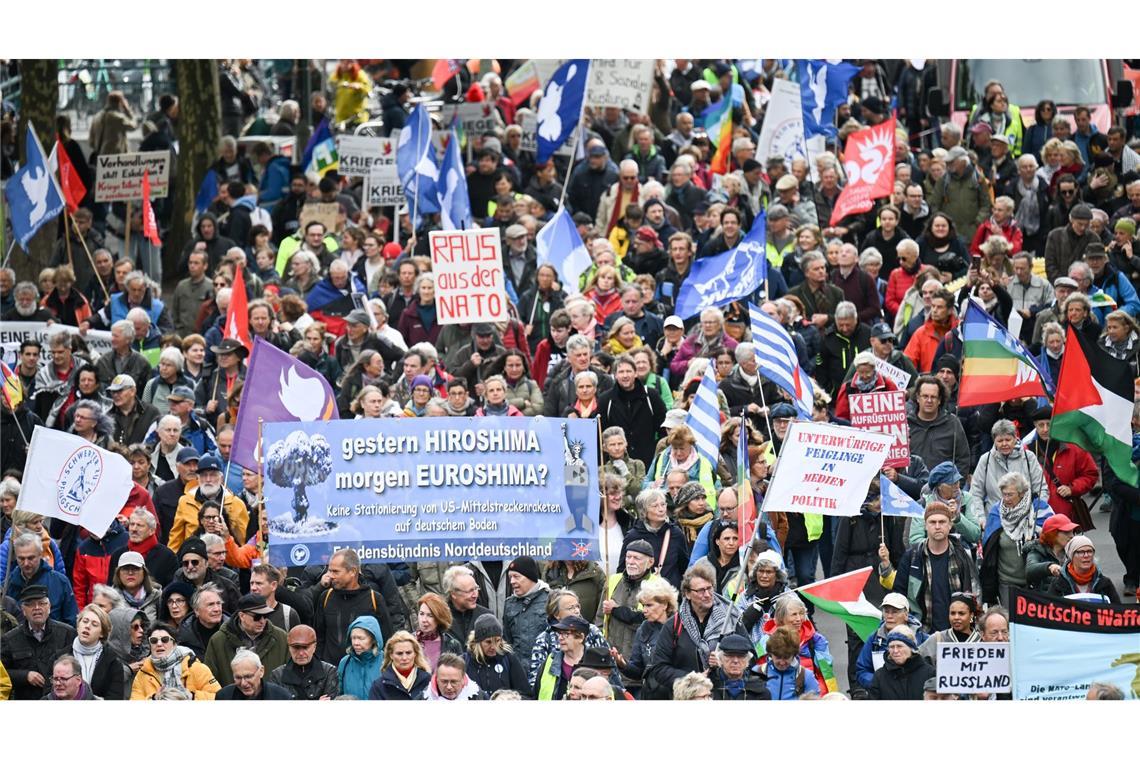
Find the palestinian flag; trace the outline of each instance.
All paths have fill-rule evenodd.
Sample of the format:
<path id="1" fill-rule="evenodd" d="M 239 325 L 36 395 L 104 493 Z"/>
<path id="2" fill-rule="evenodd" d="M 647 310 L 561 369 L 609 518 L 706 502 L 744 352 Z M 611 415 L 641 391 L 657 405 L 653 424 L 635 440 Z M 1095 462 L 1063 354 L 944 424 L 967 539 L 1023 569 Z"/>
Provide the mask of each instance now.
<path id="1" fill-rule="evenodd" d="M 816 608 L 840 618 L 857 633 L 862 640 L 866 641 L 877 629 L 881 623 L 881 611 L 866 599 L 863 590 L 873 570 L 873 567 L 867 567 L 797 588 L 796 591 L 814 604 Z"/>
<path id="2" fill-rule="evenodd" d="M 1118 478 L 1133 486 L 1137 486 L 1140 474 L 1132 460 L 1132 420 L 1134 387 L 1130 363 L 1112 357 L 1069 326 L 1065 350 L 1060 366 L 1051 432 L 1051 438 L 1075 444 L 1088 452 L 1103 455 Z"/>
<path id="3" fill-rule="evenodd" d="M 1012 335 L 974 300 L 969 299 L 962 322 L 963 357 L 958 404 L 962 407 L 996 403 L 1026 397 L 1046 396 L 1051 389 L 1046 387 L 1035 361 L 1016 336 Z"/>

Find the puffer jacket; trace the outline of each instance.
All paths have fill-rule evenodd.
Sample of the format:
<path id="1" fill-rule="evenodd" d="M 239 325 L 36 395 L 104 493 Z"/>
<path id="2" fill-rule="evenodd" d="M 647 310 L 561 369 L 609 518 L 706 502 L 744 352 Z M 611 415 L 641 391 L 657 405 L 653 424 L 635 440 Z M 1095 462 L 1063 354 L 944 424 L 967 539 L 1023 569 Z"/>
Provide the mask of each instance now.
<path id="1" fill-rule="evenodd" d="M 182 686 L 191 693 L 193 699 L 214 701 L 216 693 L 222 689 L 210 669 L 191 653 L 186 653 L 180 665 Z M 152 661 L 148 656 L 133 679 L 130 700 L 146 700 L 153 699 L 163 687 L 163 678 L 154 666 Z"/>
<path id="2" fill-rule="evenodd" d="M 798 700 L 802 694 L 807 693 L 821 694 L 821 690 L 819 682 L 810 667 L 806 667 L 801 661 L 796 661 L 787 670 L 780 670 L 770 661 L 765 663 L 763 672 L 766 679 L 766 686 L 771 700 L 783 701 Z"/>
<path id="3" fill-rule="evenodd" d="M 81 609 L 91 602 L 95 584 L 104 583 L 109 575 L 111 556 L 124 549 L 128 541 L 128 534 L 118 520 L 113 520 L 110 527 L 101 539 L 90 535 L 80 543 L 73 566 L 72 577 L 77 606 Z"/>
<path id="4" fill-rule="evenodd" d="M 522 597 L 513 594 L 506 599 L 502 618 L 503 626 L 503 638 L 515 651 L 526 652 L 533 649 L 537 638 L 547 626 L 546 604 L 549 597 L 550 588 L 545 581 L 539 581 Z"/>
<path id="5" fill-rule="evenodd" d="M 374 642 L 373 647 L 357 655 L 348 644 L 348 653 L 340 660 L 337 670 L 340 694 L 353 696 L 360 700 L 367 700 L 373 683 L 379 677 L 381 670 L 381 653 L 384 639 L 377 619 L 367 615 L 362 615 L 354 620 L 349 626 L 345 638 L 345 642 L 350 642 L 352 629 L 360 628 L 372 635 Z"/>

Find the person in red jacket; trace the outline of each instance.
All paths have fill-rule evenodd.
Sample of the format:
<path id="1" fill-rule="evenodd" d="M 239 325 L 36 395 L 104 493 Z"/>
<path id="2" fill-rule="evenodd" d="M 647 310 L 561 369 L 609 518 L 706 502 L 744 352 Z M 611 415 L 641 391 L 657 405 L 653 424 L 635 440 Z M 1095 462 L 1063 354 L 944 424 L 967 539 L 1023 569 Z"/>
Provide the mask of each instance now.
<path id="1" fill-rule="evenodd" d="M 953 310 L 954 304 L 954 297 L 948 290 L 942 289 L 932 295 L 930 314 L 925 323 L 916 331 L 907 344 L 904 353 L 922 374 L 927 374 L 931 372 L 936 352 L 941 341 L 949 331 L 957 326 L 958 320 Z"/>
<path id="2" fill-rule="evenodd" d="M 86 536 L 78 546 L 72 572 L 73 588 L 77 606 L 81 609 L 93 600 L 93 592 L 95 585 L 105 583 L 108 577 L 112 556 L 127 545 L 128 537 L 125 526 L 126 520 L 121 514 L 115 518 L 101 539 L 82 531 Z"/>
<path id="3" fill-rule="evenodd" d="M 919 256 L 919 246 L 912 240 L 901 241 L 896 250 L 900 265 L 889 273 L 884 302 L 885 309 L 892 320 L 900 307 L 907 292 L 913 284 L 922 266 Z"/>
<path id="4" fill-rule="evenodd" d="M 1051 440 L 1050 433 L 1053 408 L 1046 404 L 1034 412 L 1033 420 L 1036 431 L 1031 437 L 1028 448 L 1037 457 L 1048 485 L 1048 502 L 1055 514 L 1063 515 L 1079 524 L 1083 531 L 1092 529 L 1091 518 L 1086 507 L 1075 506 L 1082 496 L 1092 490 L 1099 478 L 1099 472 L 1094 460 L 1088 452 L 1073 444 Z"/>
<path id="5" fill-rule="evenodd" d="M 850 420 L 850 396 L 858 394 L 882 391 L 893 391 L 898 389 L 894 381 L 876 371 L 875 356 L 869 351 L 863 351 L 856 355 L 852 362 L 856 372 L 849 381 L 840 386 L 836 400 L 835 417 Z"/>
<path id="6" fill-rule="evenodd" d="M 1008 254 L 1011 256 L 1021 252 L 1023 244 L 1023 232 L 1014 217 L 1015 209 L 1015 202 L 1007 196 L 1000 196 L 994 200 L 991 217 L 978 226 L 969 248 L 970 254 L 983 255 L 982 245 L 992 236 L 1001 235 L 1010 243 L 1011 249 Z"/>

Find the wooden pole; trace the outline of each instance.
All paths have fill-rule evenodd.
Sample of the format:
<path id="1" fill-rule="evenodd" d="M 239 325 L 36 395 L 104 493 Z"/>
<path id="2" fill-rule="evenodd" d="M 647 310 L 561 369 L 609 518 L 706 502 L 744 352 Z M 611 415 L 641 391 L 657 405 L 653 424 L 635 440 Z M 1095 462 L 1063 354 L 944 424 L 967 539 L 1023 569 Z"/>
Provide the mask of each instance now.
<path id="1" fill-rule="evenodd" d="M 130 243 L 131 223 L 133 215 L 133 205 L 132 201 L 126 201 L 126 215 L 124 235 L 124 256 L 129 259 L 131 258 L 130 247 Z"/>
<path id="2" fill-rule="evenodd" d="M 110 296 L 106 286 L 99 275 L 94 262 L 93 256 L 83 236 L 78 236 L 81 244 L 91 264 L 94 276 L 99 283 L 107 302 L 110 302 Z"/>
<path id="3" fill-rule="evenodd" d="M 65 210 L 64 214 L 65 228 L 65 239 L 68 263 L 74 271 L 74 266 L 71 241 L 70 236 L 70 232 L 74 224 L 74 220 L 71 218 L 71 214 Z"/>

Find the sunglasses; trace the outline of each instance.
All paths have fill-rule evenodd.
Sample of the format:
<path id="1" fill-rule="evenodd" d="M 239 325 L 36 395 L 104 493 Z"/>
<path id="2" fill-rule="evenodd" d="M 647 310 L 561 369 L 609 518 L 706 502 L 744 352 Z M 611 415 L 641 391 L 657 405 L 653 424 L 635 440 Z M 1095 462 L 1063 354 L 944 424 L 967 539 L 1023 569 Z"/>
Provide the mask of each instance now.
<path id="1" fill-rule="evenodd" d="M 201 564 L 201 560 L 185 560 L 181 563 L 183 567 L 196 567 Z"/>
<path id="2" fill-rule="evenodd" d="M 261 621 L 267 619 L 269 615 L 261 613 L 248 612 L 244 611 L 242 613 L 248 615 L 256 621 Z"/>
<path id="3" fill-rule="evenodd" d="M 173 638 L 169 636 L 163 636 L 161 637 L 150 637 L 148 640 L 150 644 L 154 645 L 171 643 L 173 640 Z"/>

